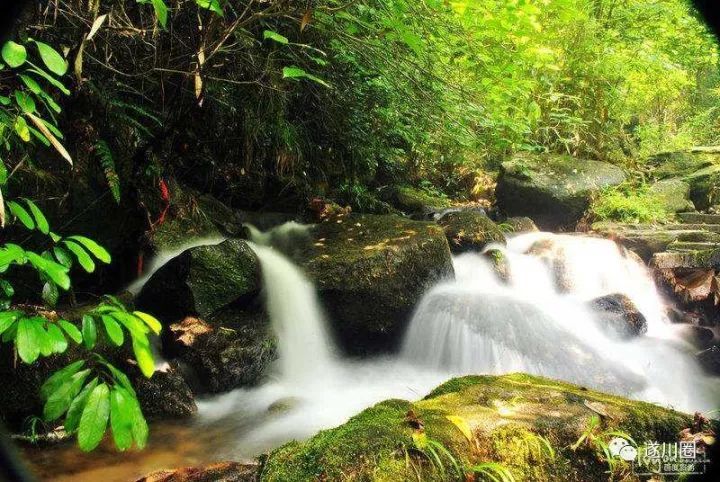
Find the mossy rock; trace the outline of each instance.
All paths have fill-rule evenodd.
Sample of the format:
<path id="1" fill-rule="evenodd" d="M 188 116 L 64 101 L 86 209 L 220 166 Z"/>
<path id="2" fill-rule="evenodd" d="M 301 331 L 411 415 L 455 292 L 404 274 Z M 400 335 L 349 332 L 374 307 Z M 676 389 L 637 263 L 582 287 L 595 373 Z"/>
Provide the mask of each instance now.
<path id="1" fill-rule="evenodd" d="M 481 251 L 487 244 L 494 243 L 498 243 L 505 244 L 505 236 L 498 226 L 482 212 L 470 209 L 464 209 L 453 212 L 449 212 L 441 217 L 437 222 L 443 229 L 448 240 L 450 248 L 453 253 L 460 253 L 470 251 Z"/>
<path id="2" fill-rule="evenodd" d="M 531 218 L 524 216 L 519 216 L 515 217 L 510 217 L 504 220 L 501 224 L 507 227 L 507 231 L 512 234 L 520 234 L 534 232 L 538 232 L 539 230 L 537 226 Z"/>
<path id="3" fill-rule="evenodd" d="M 690 199 L 690 192 L 691 188 L 688 182 L 678 178 L 672 178 L 659 181 L 651 185 L 649 189 L 649 194 L 661 203 L 663 209 L 668 213 L 673 213 L 695 211 L 695 206 Z"/>
<path id="4" fill-rule="evenodd" d="M 245 241 L 237 239 L 229 239 L 219 244 L 199 246 L 188 249 L 162 266 L 145 284 L 138 296 L 137 303 L 139 308 L 159 316 L 167 324 L 182 319 L 189 315 L 198 315 L 205 318 L 229 304 L 254 299 L 260 291 L 259 262 L 255 254 Z"/>
<path id="5" fill-rule="evenodd" d="M 426 290 L 440 280 L 453 276 L 451 254 L 442 228 L 433 223 L 416 221 L 393 215 L 342 215 L 325 220 L 312 230 L 314 246 L 304 261 L 306 272 L 315 283 L 320 299 L 328 313 L 332 328 L 346 350 L 354 354 L 393 348 L 398 342 L 415 306 Z"/>
<path id="6" fill-rule="evenodd" d="M 608 467 L 594 447 L 582 444 L 576 451 L 570 448 L 581 436 L 592 418 L 604 413 L 597 436 L 609 438 L 609 430 L 622 430 L 639 442 L 675 442 L 681 429 L 691 426 L 692 418 L 688 415 L 647 403 L 630 400 L 543 378 L 521 374 L 501 376 L 470 376 L 451 380 L 440 386 L 424 399 L 414 403 L 402 400 L 387 400 L 367 409 L 339 427 L 321 432 L 305 442 L 291 442 L 273 451 L 266 460 L 259 479 L 266 482 L 339 481 L 472 480 L 454 472 L 449 458 L 440 453 L 445 469 L 444 474 L 413 446 L 413 434 L 421 421 L 426 436 L 442 444 L 463 468 L 489 461 L 501 464 L 519 481 L 572 481 L 583 482 L 608 480 Z M 554 453 L 537 448 L 542 436 L 552 447 Z M 468 428 L 472 441 L 468 440 L 459 427 Z M 638 480 L 636 476 L 628 475 L 624 480 Z"/>
<path id="7" fill-rule="evenodd" d="M 553 230 L 560 229 L 573 229 L 588 208 L 592 197 L 602 189 L 618 185 L 625 180 L 625 173 L 618 167 L 605 162 L 581 159 L 565 155 L 542 154 L 544 155 L 520 155 L 502 164 L 496 190 L 496 196 L 499 209 L 507 216 L 527 216 L 533 219 L 541 229 Z"/>
<path id="8" fill-rule="evenodd" d="M 451 205 L 450 201 L 446 198 L 433 195 L 424 190 L 408 186 L 401 186 L 392 188 L 388 201 L 396 207 L 405 213 L 426 216 L 447 207 Z"/>
<path id="9" fill-rule="evenodd" d="M 680 178 L 689 184 L 690 188 L 689 196 L 697 209 L 704 210 L 716 203 L 720 198 L 720 146 L 710 146 L 706 147 L 697 147 L 683 151 L 661 153 L 648 158 L 648 165 L 652 167 L 651 175 L 658 179 Z"/>

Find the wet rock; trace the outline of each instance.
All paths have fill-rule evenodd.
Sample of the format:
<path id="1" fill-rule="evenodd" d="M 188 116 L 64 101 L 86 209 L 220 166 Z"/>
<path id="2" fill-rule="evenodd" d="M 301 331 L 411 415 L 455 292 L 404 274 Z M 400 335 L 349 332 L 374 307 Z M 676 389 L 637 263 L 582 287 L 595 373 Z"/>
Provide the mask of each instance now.
<path id="1" fill-rule="evenodd" d="M 706 327 L 690 325 L 680 325 L 677 331 L 680 337 L 698 349 L 706 349 L 712 346 L 714 338 L 714 334 L 712 330 Z"/>
<path id="2" fill-rule="evenodd" d="M 497 225 L 484 214 L 475 210 L 460 210 L 455 212 L 449 212 L 440 217 L 437 222 L 443 229 L 448 240 L 450 248 L 453 253 L 460 253 L 468 251 L 480 251 L 488 244 L 495 242 L 505 244 L 505 238 L 504 234 Z"/>
<path id="3" fill-rule="evenodd" d="M 592 300 L 590 304 L 597 317 L 599 323 L 607 332 L 616 337 L 625 339 L 635 337 L 646 333 L 647 329 L 647 322 L 644 316 L 627 296 L 620 294 L 611 294 Z"/>
<path id="4" fill-rule="evenodd" d="M 507 216 L 527 216 L 533 219 L 541 229 L 551 230 L 564 229 L 573 229 L 588 208 L 591 197 L 601 189 L 621 184 L 625 179 L 625 175 L 619 167 L 604 162 L 580 159 L 569 156 L 548 154 L 546 155 L 522 155 L 503 163 L 497 185 L 496 194 L 499 209 Z"/>
<path id="5" fill-rule="evenodd" d="M 147 418 L 155 419 L 162 418 L 185 418 L 197 412 L 197 408 L 192 391 L 175 364 L 171 363 L 156 371 L 150 380 L 138 373 L 132 377 L 133 384 L 138 394 L 143 412 Z"/>
<path id="6" fill-rule="evenodd" d="M 313 251 L 308 254 L 304 264 L 306 272 L 315 283 L 321 302 L 328 313 L 332 328 L 344 348 L 354 354 L 388 349 L 397 344 L 416 304 L 426 290 L 440 280 L 454 276 L 450 251 L 442 228 L 433 223 L 413 221 L 394 215 L 351 215 L 327 219 L 312 231 L 315 243 Z"/>
<path id="7" fill-rule="evenodd" d="M 651 157 L 647 162 L 649 166 L 656 166 L 652 173 L 657 179 L 665 179 L 679 176 L 690 188 L 689 196 L 697 209 L 704 210 L 717 203 L 718 197 L 716 186 L 720 185 L 720 149 L 716 145 L 706 147 L 697 147 L 683 151 L 662 153 Z"/>
<path id="8" fill-rule="evenodd" d="M 186 316 L 195 314 L 205 318 L 227 305 L 255 299 L 260 291 L 259 262 L 257 257 L 245 241 L 237 239 L 230 239 L 216 245 L 198 246 L 187 250 L 167 263 L 150 278 L 138 295 L 137 302 L 139 309 L 152 313 L 168 323 L 181 319 Z"/>
<path id="9" fill-rule="evenodd" d="M 510 234 L 520 234 L 539 231 L 539 230 L 535 223 L 531 218 L 522 216 L 518 216 L 516 217 L 510 217 L 505 220 L 502 224 L 507 225 L 509 229 Z"/>
<path id="10" fill-rule="evenodd" d="M 408 214 L 415 215 L 426 219 L 430 218 L 436 213 L 440 212 L 450 206 L 449 200 L 445 198 L 432 195 L 424 190 L 408 186 L 398 186 L 387 190 L 383 195 L 385 200 L 400 210 Z"/>
<path id="11" fill-rule="evenodd" d="M 699 363 L 707 373 L 717 376 L 720 376 L 720 345 L 715 345 L 698 353 L 696 357 Z"/>
<path id="12" fill-rule="evenodd" d="M 622 430 L 637 440 L 676 442 L 680 431 L 693 425 L 692 416 L 650 404 L 609 395 L 578 386 L 523 374 L 501 376 L 471 376 L 454 379 L 442 384 L 421 401 L 387 400 L 365 410 L 337 428 L 326 430 L 303 442 L 291 442 L 273 451 L 266 460 L 263 469 L 263 481 L 274 482 L 317 480 L 342 480 L 351 472 L 355 480 L 376 480 L 379 473 L 388 481 L 421 480 L 447 480 L 424 456 L 412 450 L 398 450 L 416 437 L 425 434 L 438 442 L 449 451 L 453 458 L 469 466 L 482 462 L 498 463 L 509 470 L 515 480 L 590 482 L 608 480 L 607 464 L 589 448 L 575 451 L 560 449 L 576 443 L 586 429 L 589 418 L 602 413 L 603 430 Z M 550 440 L 554 451 L 540 449 L 532 452 L 527 447 L 540 446 L 538 434 Z"/>
<path id="13" fill-rule="evenodd" d="M 489 259 L 493 266 L 495 273 L 501 281 L 508 282 L 511 276 L 509 264 L 505 255 L 500 249 L 489 249 L 482 254 Z"/>
<path id="14" fill-rule="evenodd" d="M 137 480 L 137 482 L 215 482 L 219 481 L 226 482 L 255 482 L 258 478 L 258 465 L 233 462 L 221 462 L 216 464 L 200 467 L 189 467 L 178 469 L 156 471 Z"/>
<path id="15" fill-rule="evenodd" d="M 659 181 L 651 185 L 648 192 L 656 199 L 660 201 L 665 211 L 669 213 L 673 213 L 691 211 L 695 211 L 695 206 L 689 198 L 690 194 L 690 184 L 682 179 L 676 178 L 672 178 Z"/>
<path id="16" fill-rule="evenodd" d="M 252 386 L 260 382 L 269 365 L 276 359 L 275 338 L 266 315 L 263 311 L 249 312 L 230 309 L 211 317 L 208 321 L 186 316 L 181 322 L 170 325 L 170 340 L 166 343 L 165 348 L 169 355 L 181 360 L 191 373 L 186 373 L 186 378 L 194 381 L 193 388 L 196 392 L 204 392 L 219 393 L 243 386 Z"/>

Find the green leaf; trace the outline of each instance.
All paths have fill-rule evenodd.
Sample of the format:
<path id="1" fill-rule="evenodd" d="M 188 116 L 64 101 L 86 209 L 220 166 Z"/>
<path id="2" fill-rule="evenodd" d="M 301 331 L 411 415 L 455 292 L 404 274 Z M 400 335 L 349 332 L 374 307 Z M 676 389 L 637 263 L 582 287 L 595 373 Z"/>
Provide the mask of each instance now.
<path id="1" fill-rule="evenodd" d="M 34 217 L 37 228 L 40 232 L 46 235 L 49 234 L 49 224 L 45 216 L 37 205 L 30 199 L 24 198 L 24 200 L 30 209 L 30 211 Z"/>
<path id="2" fill-rule="evenodd" d="M 75 325 L 65 320 L 62 319 L 57 322 L 60 326 L 71 339 L 76 343 L 81 343 L 83 339 L 82 335 L 80 331 Z"/>
<path id="3" fill-rule="evenodd" d="M 30 142 L 30 130 L 28 126 L 27 122 L 24 117 L 18 116 L 15 120 L 14 127 L 15 131 L 20 138 L 25 142 Z"/>
<path id="4" fill-rule="evenodd" d="M 63 242 L 70 251 L 74 253 L 79 263 L 86 272 L 90 273 L 94 272 L 95 268 L 95 263 L 85 250 L 78 244 L 72 241 L 68 240 L 63 240 Z"/>
<path id="5" fill-rule="evenodd" d="M 141 319 L 155 334 L 160 334 L 162 327 L 161 323 L 154 317 L 146 313 L 138 311 L 134 311 L 133 314 L 137 317 Z"/>
<path id="6" fill-rule="evenodd" d="M 101 383 L 91 391 L 82 413 L 80 420 L 78 434 L 78 442 L 81 450 L 88 452 L 94 449 L 102 440 L 108 421 L 110 409 L 109 388 L 105 383 Z"/>
<path id="7" fill-rule="evenodd" d="M 68 343 L 65 336 L 60 328 L 57 324 L 50 324 L 47 329 L 48 335 L 52 343 L 52 349 L 53 353 L 64 353 L 68 347 Z"/>
<path id="8" fill-rule="evenodd" d="M 82 318 L 82 338 L 87 349 L 91 349 L 95 346 L 97 338 L 97 331 L 95 321 L 93 317 L 89 315 L 84 315 Z"/>
<path id="9" fill-rule="evenodd" d="M 155 13 L 158 22 L 163 28 L 166 27 L 168 14 L 168 10 L 167 6 L 163 0 L 151 0 Z"/>
<path id="10" fill-rule="evenodd" d="M 115 319 L 108 315 L 101 315 L 101 318 L 105 327 L 106 332 L 112 343 L 113 343 L 117 346 L 122 346 L 124 339 L 123 330 Z"/>
<path id="11" fill-rule="evenodd" d="M 79 243 L 99 260 L 104 263 L 109 264 L 111 261 L 111 256 L 107 250 L 99 244 L 93 240 L 83 236 L 75 235 L 68 238 L 75 241 Z"/>
<path id="12" fill-rule="evenodd" d="M 137 317 L 128 313 L 116 310 L 110 313 L 115 318 L 127 328 L 131 335 L 135 338 L 146 338 L 147 333 L 151 330 Z"/>
<path id="13" fill-rule="evenodd" d="M 25 253 L 28 260 L 39 270 L 47 276 L 60 287 L 66 290 L 70 287 L 70 279 L 67 273 L 68 269 L 60 264 L 42 257 L 32 252 L 28 252 Z"/>
<path id="14" fill-rule="evenodd" d="M 265 30 L 263 33 L 263 37 L 265 40 L 269 39 L 284 45 L 287 45 L 289 42 L 288 38 L 274 31 L 269 30 Z"/>
<path id="15" fill-rule="evenodd" d="M 42 299 L 48 306 L 53 307 L 56 305 L 59 298 L 59 292 L 57 287 L 54 283 L 49 281 L 44 284 L 42 290 L 41 295 Z"/>
<path id="16" fill-rule="evenodd" d="M 8 201 L 7 205 L 12 214 L 21 221 L 21 222 L 26 228 L 31 230 L 35 228 L 35 223 L 30 215 L 27 210 L 18 203 L 14 201 Z"/>
<path id="17" fill-rule="evenodd" d="M 36 110 L 36 106 L 35 102 L 32 97 L 25 92 L 20 90 L 16 90 L 14 91 L 16 103 L 24 113 L 34 113 Z"/>
<path id="18" fill-rule="evenodd" d="M 25 47 L 12 41 L 8 41 L 3 45 L 1 53 L 3 59 L 8 66 L 15 68 L 22 66 L 25 62 L 27 58 L 27 52 Z"/>
<path id="19" fill-rule="evenodd" d="M 330 85 L 322 79 L 307 72 L 303 69 L 299 67 L 295 66 L 287 66 L 283 68 L 283 78 L 294 79 L 305 78 L 312 81 L 324 86 L 330 89 Z"/>
<path id="20" fill-rule="evenodd" d="M 148 426 L 137 398 L 132 394 L 128 404 L 132 419 L 132 433 L 138 448 L 143 449 L 146 444 L 149 432 Z"/>
<path id="21" fill-rule="evenodd" d="M 43 409 L 43 418 L 47 421 L 54 421 L 68 410 L 73 400 L 80 392 L 87 376 L 90 374 L 90 369 L 86 369 L 73 375 L 59 387 L 55 391 L 51 393 L 46 402 Z"/>
<path id="22" fill-rule="evenodd" d="M 46 321 L 43 317 L 33 317 L 35 322 L 33 328 L 35 332 L 34 336 L 36 337 L 39 342 L 40 348 L 40 354 L 45 357 L 50 356 L 53 352 L 53 342 L 49 335 L 44 326 Z"/>
<path id="23" fill-rule="evenodd" d="M 116 386 L 111 390 L 110 407 L 110 419 L 113 437 L 116 446 L 121 452 L 131 447 L 133 439 L 133 435 L 132 431 L 133 425 L 133 407 L 128 393 L 122 387 Z"/>
<path id="24" fill-rule="evenodd" d="M 69 433 L 73 433 L 77 430 L 84 407 L 90 394 L 98 384 L 99 379 L 96 377 L 82 389 L 82 390 L 73 400 L 68 408 L 66 417 L 64 423 L 65 430 Z"/>
<path id="25" fill-rule="evenodd" d="M 68 268 L 72 267 L 73 260 L 68 251 L 60 246 L 53 247 L 53 253 L 60 264 Z"/>
<path id="26" fill-rule="evenodd" d="M 23 318 L 19 321 L 16 338 L 16 345 L 18 353 L 23 362 L 30 364 L 36 361 L 40 354 L 42 340 L 38 337 L 38 333 L 36 329 L 36 322 L 30 318 Z"/>
<path id="27" fill-rule="evenodd" d="M 57 371 L 44 382 L 40 389 L 40 392 L 43 399 L 47 399 L 51 393 L 57 390 L 64 382 L 68 380 L 84 366 L 85 362 L 83 359 L 70 364 L 63 368 Z"/>
<path id="28" fill-rule="evenodd" d="M 59 90 L 65 95 L 69 95 L 70 91 L 59 81 L 51 75 L 43 70 L 38 68 L 33 68 L 28 70 L 29 71 L 42 77 Z"/>
<path id="29" fill-rule="evenodd" d="M 38 41 L 35 41 L 42 59 L 46 67 L 53 73 L 59 76 L 64 75 L 67 71 L 68 65 L 66 61 L 59 52 L 49 45 Z"/>
<path id="30" fill-rule="evenodd" d="M 16 311 L 4 311 L 0 313 L 0 335 L 4 332 L 13 325 L 13 324 L 21 314 L 20 312 Z"/>
<path id="31" fill-rule="evenodd" d="M 110 363 L 106 361 L 101 361 L 108 369 L 111 373 L 116 382 L 120 384 L 124 388 L 135 397 L 136 395 L 135 391 L 127 375 Z"/>
<path id="32" fill-rule="evenodd" d="M 224 15 L 223 8 L 219 0 L 194 0 L 199 7 L 207 9 L 212 11 L 221 17 Z"/>
<path id="33" fill-rule="evenodd" d="M 151 378 L 155 370 L 155 365 L 152 353 L 147 338 L 143 340 L 133 337 L 133 349 L 138 366 L 145 377 Z"/>

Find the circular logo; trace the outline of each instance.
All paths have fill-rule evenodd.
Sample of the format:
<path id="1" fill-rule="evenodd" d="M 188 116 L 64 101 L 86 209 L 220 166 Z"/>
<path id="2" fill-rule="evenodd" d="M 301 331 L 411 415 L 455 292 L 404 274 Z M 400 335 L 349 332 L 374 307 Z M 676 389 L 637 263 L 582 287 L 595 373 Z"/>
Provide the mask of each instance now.
<path id="1" fill-rule="evenodd" d="M 619 454 L 620 458 L 625 461 L 631 461 L 635 460 L 638 454 L 636 448 L 630 445 L 626 445 L 620 449 Z"/>
<path id="2" fill-rule="evenodd" d="M 615 437 L 609 442 L 608 447 L 611 455 L 615 457 L 620 455 L 621 451 L 624 447 L 630 446 L 628 441 L 621 437 Z"/>

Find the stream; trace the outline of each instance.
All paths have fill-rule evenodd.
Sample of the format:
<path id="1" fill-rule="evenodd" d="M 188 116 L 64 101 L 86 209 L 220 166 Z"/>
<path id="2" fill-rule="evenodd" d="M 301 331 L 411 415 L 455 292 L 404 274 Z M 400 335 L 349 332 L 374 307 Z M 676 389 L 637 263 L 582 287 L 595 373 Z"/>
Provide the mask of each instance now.
<path id="1" fill-rule="evenodd" d="M 92 454 L 82 454 L 74 445 L 24 449 L 24 456 L 42 480 L 127 482 L 157 469 L 196 465 L 225 460 L 247 461 L 290 440 L 307 438 L 322 429 L 337 426 L 366 407 L 387 398 L 419 399 L 449 377 L 466 374 L 500 374 L 520 371 L 559 379 L 688 411 L 714 409 L 711 385 L 695 364 L 691 347 L 682 341 L 665 314 L 665 301 L 661 298 L 646 267 L 633 257 L 625 254 L 611 241 L 580 236 L 535 233 L 511 237 L 506 246 L 488 246 L 504 256 L 510 276 L 507 284 L 500 281 L 488 256 L 470 252 L 453 258 L 456 278 L 432 287 L 419 303 L 398 354 L 373 359 L 353 360 L 344 358 L 330 337 L 314 287 L 297 266 L 270 245 L 272 237 L 256 232 L 251 245 L 260 260 L 268 313 L 279 340 L 279 359 L 264 386 L 242 389 L 198 401 L 199 413 L 191 421 L 152 423 L 150 443 L 144 451 L 118 455 L 109 440 Z M 588 301 L 615 292 L 627 295 L 647 319 L 647 333 L 631 340 L 619 340 L 606 334 Z"/>

